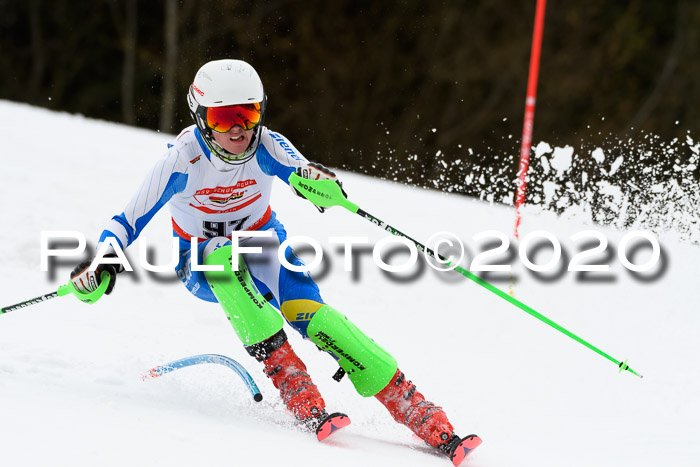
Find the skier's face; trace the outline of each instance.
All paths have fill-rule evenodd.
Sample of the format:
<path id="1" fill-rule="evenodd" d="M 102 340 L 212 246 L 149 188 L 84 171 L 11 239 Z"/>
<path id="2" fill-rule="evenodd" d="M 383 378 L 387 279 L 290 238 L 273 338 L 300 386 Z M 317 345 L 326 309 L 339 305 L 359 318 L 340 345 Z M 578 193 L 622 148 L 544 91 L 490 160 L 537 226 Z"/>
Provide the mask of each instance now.
<path id="1" fill-rule="evenodd" d="M 244 130 L 240 125 L 235 125 L 227 133 L 221 133 L 214 131 L 212 133 L 214 140 L 222 147 L 229 152 L 236 155 L 241 154 L 247 149 L 252 137 L 254 130 Z"/>

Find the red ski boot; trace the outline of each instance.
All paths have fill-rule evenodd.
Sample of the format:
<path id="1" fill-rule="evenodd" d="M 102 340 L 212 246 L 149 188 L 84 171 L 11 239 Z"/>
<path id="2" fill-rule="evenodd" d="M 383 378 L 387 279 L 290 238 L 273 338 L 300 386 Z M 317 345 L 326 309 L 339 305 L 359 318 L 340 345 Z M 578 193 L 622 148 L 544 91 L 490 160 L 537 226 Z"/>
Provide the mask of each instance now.
<path id="1" fill-rule="evenodd" d="M 416 386 L 406 379 L 404 374 L 398 369 L 395 375 L 386 387 L 375 396 L 387 409 L 395 420 L 411 429 L 416 435 L 430 445 L 437 448 L 451 458 L 455 466 L 462 462 L 469 452 L 481 444 L 481 440 L 475 435 L 471 435 L 465 438 L 461 438 L 454 433 L 454 429 L 442 408 L 429 401 L 426 401 L 424 396 L 416 390 Z"/>
<path id="2" fill-rule="evenodd" d="M 351 421 L 344 414 L 336 413 L 329 416 L 325 409 L 325 403 L 317 387 L 312 380 L 305 365 L 292 349 L 283 329 L 271 337 L 260 343 L 246 347 L 248 353 L 264 364 L 264 372 L 272 381 L 274 386 L 280 390 L 281 397 L 288 409 L 292 412 L 303 428 L 316 433 L 320 442 L 335 431 L 348 425 Z"/>

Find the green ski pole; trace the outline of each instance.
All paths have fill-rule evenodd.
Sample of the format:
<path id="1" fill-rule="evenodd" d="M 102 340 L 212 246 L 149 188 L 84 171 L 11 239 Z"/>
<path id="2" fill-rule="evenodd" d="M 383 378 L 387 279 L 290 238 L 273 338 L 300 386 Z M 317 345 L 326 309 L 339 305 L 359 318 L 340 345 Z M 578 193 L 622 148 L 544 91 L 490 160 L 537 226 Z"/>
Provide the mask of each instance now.
<path id="1" fill-rule="evenodd" d="M 543 322 L 614 363 L 618 366 L 620 372 L 627 371 L 641 378 L 642 376 L 629 367 L 625 361 L 619 361 L 530 307 L 506 293 L 469 271 L 457 265 L 453 265 L 443 257 L 437 254 L 429 248 L 381 220 L 363 210 L 344 196 L 340 187 L 337 183 L 331 180 L 311 180 L 300 177 L 296 173 L 292 173 L 289 179 L 290 184 L 314 204 L 322 207 L 341 206 L 371 222 L 393 235 L 403 237 L 414 243 L 417 248 L 434 258 L 442 260 L 448 266 L 454 266 L 454 270 Z"/>
<path id="2" fill-rule="evenodd" d="M 89 293 L 85 293 L 78 291 L 72 281 L 59 287 L 57 291 L 27 300 L 14 305 L 4 307 L 0 309 L 0 314 L 4 314 L 13 311 L 46 301 L 54 298 L 72 294 L 82 301 L 89 303 L 94 303 L 104 294 L 110 283 L 110 276 L 108 272 L 103 271 L 100 276 L 100 283 L 98 287 L 95 291 Z"/>

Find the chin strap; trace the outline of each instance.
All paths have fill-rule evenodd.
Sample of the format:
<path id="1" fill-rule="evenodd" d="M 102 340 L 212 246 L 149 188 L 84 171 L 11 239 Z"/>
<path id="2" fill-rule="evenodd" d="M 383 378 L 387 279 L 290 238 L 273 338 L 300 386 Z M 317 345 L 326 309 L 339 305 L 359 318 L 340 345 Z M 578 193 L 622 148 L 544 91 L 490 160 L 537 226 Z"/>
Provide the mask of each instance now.
<path id="1" fill-rule="evenodd" d="M 251 139 L 251 141 L 247 149 L 239 155 L 233 154 L 223 148 L 210 136 L 204 138 L 212 152 L 220 159 L 224 162 L 231 165 L 240 165 L 250 161 L 257 150 L 260 140 L 259 135 L 261 131 L 261 127 L 259 124 Z"/>

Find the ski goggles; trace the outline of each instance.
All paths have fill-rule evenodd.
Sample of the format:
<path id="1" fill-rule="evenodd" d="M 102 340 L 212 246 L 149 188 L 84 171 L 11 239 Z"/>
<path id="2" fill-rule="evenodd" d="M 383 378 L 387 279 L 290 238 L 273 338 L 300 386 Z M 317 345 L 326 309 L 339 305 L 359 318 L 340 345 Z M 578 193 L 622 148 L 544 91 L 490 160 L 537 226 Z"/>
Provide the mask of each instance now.
<path id="1" fill-rule="evenodd" d="M 232 105 L 220 107 L 208 107 L 206 110 L 206 118 L 207 126 L 212 130 L 221 133 L 225 133 L 238 124 L 245 130 L 251 130 L 260 123 L 262 112 L 260 103 L 254 103 L 248 104 Z"/>

